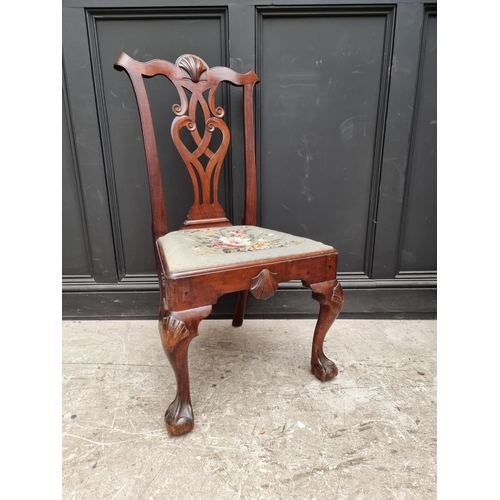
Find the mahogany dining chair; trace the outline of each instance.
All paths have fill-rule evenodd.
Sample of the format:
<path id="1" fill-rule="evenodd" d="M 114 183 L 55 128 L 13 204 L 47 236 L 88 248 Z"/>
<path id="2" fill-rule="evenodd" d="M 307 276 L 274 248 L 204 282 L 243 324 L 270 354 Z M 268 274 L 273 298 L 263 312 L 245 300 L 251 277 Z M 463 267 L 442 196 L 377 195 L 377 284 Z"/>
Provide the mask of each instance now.
<path id="1" fill-rule="evenodd" d="M 181 55 L 174 63 L 158 59 L 140 63 L 122 52 L 115 64 L 115 68 L 128 74 L 136 97 L 142 129 L 150 194 L 153 239 L 160 294 L 159 327 L 162 344 L 176 377 L 177 395 L 164 414 L 167 428 L 172 435 L 181 435 L 193 429 L 194 419 L 190 395 L 188 364 L 188 348 L 192 339 L 197 336 L 199 323 L 210 314 L 212 307 L 223 294 L 239 291 L 232 326 L 242 326 L 249 291 L 257 299 L 266 299 L 274 294 L 280 282 L 299 280 L 312 291 L 312 297 L 320 303 L 319 315 L 312 340 L 311 369 L 313 374 L 323 382 L 338 374 L 337 365 L 324 355 L 323 344 L 326 334 L 343 306 L 343 289 L 337 278 L 338 252 L 332 247 L 317 241 L 257 226 L 257 184 L 254 115 L 254 89 L 259 79 L 253 71 L 241 74 L 225 67 L 209 67 L 201 58 L 190 54 Z M 180 103 L 174 104 L 171 137 L 186 166 L 193 185 L 193 206 L 180 230 L 169 230 L 159 158 L 152 115 L 144 77 L 166 76 L 178 91 Z M 243 87 L 243 117 L 245 172 L 244 218 L 240 225 L 231 225 L 218 198 L 219 178 L 230 140 L 230 131 L 224 119 L 225 111 L 216 105 L 216 92 L 221 82 Z M 191 135 L 190 143 L 186 144 L 185 134 Z M 204 124 L 200 126 L 201 113 Z"/>

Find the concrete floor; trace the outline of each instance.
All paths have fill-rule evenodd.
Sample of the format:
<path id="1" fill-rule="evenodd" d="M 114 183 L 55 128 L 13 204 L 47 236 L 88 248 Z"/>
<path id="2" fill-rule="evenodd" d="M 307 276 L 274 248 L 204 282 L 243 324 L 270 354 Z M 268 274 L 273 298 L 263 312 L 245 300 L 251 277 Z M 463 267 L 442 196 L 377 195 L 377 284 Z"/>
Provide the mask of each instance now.
<path id="1" fill-rule="evenodd" d="M 231 328 L 230 321 L 206 320 L 200 324 L 200 336 L 190 344 L 191 393 L 196 422 L 195 430 L 181 437 L 171 437 L 164 427 L 163 414 L 175 394 L 174 377 L 160 344 L 156 321 L 63 321 L 63 499 L 309 499 L 368 500 L 387 499 L 436 499 L 436 320 L 338 320 L 326 338 L 325 353 L 339 365 L 339 376 L 323 384 L 309 372 L 309 356 L 314 320 L 248 320 L 240 329 Z"/>

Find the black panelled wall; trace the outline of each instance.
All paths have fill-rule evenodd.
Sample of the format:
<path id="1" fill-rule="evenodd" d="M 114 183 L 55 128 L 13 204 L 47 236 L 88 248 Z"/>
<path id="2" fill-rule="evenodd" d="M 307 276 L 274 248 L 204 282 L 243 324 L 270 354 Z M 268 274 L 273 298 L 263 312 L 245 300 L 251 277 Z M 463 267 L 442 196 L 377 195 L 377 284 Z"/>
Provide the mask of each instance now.
<path id="1" fill-rule="evenodd" d="M 157 317 L 158 288 L 155 274 L 146 170 L 138 112 L 128 76 L 113 69 L 113 63 L 122 51 L 141 61 L 158 58 L 174 61 L 180 54 L 193 53 L 203 58 L 210 66 L 225 65 L 243 73 L 254 68 L 261 80 L 257 87 L 256 112 L 260 223 L 264 226 L 320 240 L 339 249 L 339 276 L 345 290 L 344 316 L 430 317 L 436 314 L 436 106 L 437 26 L 436 4 L 417 2 L 298 2 L 206 1 L 201 8 L 195 1 L 117 0 L 63 0 L 63 317 L 72 318 Z M 158 135 L 170 228 L 180 227 L 193 201 L 190 179 L 170 138 L 171 106 L 179 100 L 167 78 L 146 79 L 156 125 L 165 135 Z M 220 182 L 226 212 L 235 225 L 241 221 L 243 206 L 243 167 L 241 115 L 241 89 L 224 88 L 218 104 L 225 107 L 232 131 L 232 143 Z M 282 284 L 274 297 L 265 302 L 249 298 L 248 317 L 311 317 L 317 314 L 317 304 L 299 283 Z M 212 317 L 230 317 L 236 297 L 228 294 L 214 308 Z"/>

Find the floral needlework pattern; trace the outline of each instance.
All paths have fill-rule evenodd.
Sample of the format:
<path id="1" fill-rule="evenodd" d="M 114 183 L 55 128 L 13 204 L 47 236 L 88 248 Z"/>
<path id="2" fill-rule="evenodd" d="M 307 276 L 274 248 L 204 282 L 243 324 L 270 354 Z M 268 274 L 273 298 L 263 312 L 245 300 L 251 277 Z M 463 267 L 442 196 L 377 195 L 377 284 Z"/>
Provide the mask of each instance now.
<path id="1" fill-rule="evenodd" d="M 240 226 L 237 228 L 228 227 L 190 230 L 190 236 L 195 240 L 194 251 L 199 255 L 208 255 L 225 253 L 246 252 L 276 248 L 280 248 L 303 243 L 303 240 L 299 238 L 292 240 L 284 239 L 284 234 L 255 227 L 245 226 Z"/>

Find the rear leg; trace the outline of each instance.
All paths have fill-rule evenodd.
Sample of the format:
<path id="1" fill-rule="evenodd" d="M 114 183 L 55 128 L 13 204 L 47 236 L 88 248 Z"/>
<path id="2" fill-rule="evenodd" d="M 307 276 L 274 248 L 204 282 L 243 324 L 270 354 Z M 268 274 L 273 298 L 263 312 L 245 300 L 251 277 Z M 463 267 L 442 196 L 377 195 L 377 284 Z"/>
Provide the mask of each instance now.
<path id="1" fill-rule="evenodd" d="M 248 294 L 248 290 L 243 290 L 238 293 L 237 303 L 232 323 L 232 327 L 238 327 L 243 324 L 244 316 L 247 302 Z"/>

